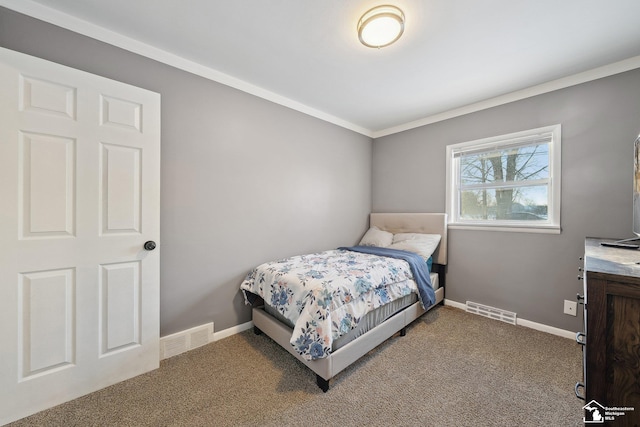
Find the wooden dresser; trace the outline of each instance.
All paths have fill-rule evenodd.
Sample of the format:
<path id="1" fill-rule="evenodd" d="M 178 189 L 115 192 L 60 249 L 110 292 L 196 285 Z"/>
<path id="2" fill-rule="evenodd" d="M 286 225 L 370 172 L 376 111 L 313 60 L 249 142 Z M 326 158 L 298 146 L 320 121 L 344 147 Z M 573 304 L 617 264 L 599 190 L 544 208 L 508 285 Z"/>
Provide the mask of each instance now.
<path id="1" fill-rule="evenodd" d="M 640 250 L 619 249 L 601 246 L 601 242 L 612 241 L 605 239 L 587 238 L 585 242 L 584 271 L 584 297 L 585 335 L 579 334 L 576 340 L 585 342 L 584 355 L 584 398 L 587 403 L 595 400 L 605 408 L 635 408 L 615 417 L 614 422 L 606 421 L 609 425 L 640 426 Z"/>

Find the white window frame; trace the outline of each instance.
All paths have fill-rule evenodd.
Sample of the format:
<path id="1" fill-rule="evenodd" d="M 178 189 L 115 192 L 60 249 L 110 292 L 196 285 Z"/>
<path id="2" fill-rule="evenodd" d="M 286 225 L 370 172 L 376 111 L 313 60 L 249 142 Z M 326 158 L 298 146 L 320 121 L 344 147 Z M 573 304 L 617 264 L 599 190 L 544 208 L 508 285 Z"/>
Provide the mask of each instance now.
<path id="1" fill-rule="evenodd" d="M 552 233 L 559 234 L 561 229 L 560 224 L 561 184 L 561 124 L 550 126 L 450 145 L 446 146 L 446 211 L 449 221 L 449 228 L 525 232 Z M 516 145 L 520 141 L 525 141 L 547 134 L 551 134 L 551 139 L 549 143 L 549 176 L 546 182 L 548 190 L 548 208 L 546 221 L 484 220 L 475 220 L 461 219 L 459 213 L 459 185 L 460 177 L 459 162 L 460 154 L 464 152 L 498 150 L 504 147 Z"/>

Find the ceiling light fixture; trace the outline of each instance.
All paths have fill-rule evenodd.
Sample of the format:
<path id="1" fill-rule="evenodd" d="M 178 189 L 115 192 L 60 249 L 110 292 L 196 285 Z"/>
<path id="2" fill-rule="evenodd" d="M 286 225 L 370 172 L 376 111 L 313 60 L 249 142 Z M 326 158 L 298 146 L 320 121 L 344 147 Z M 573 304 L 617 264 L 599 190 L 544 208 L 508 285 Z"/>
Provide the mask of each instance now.
<path id="1" fill-rule="evenodd" d="M 404 29 L 404 13 L 397 7 L 389 5 L 382 5 L 373 8 L 364 13 L 360 19 L 357 26 L 359 39 L 366 47 L 379 48 L 387 46 L 398 40 L 403 33 Z"/>

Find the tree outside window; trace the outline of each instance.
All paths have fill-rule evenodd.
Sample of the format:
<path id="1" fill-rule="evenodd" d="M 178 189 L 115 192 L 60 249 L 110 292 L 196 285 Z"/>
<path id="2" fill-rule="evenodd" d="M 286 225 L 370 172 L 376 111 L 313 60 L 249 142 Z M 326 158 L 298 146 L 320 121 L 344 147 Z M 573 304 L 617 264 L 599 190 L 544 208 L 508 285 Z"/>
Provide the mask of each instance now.
<path id="1" fill-rule="evenodd" d="M 515 225 L 551 227 L 559 229 L 560 125 L 538 129 L 499 137 L 459 144 L 447 147 L 448 166 L 448 200 L 447 205 L 451 224 L 498 225 L 511 226 Z"/>
<path id="2" fill-rule="evenodd" d="M 546 181 L 549 176 L 549 156 L 548 143 L 462 156 L 460 160 L 460 198 L 461 216 L 465 218 L 511 220 L 547 220 L 548 194 L 546 190 Z"/>

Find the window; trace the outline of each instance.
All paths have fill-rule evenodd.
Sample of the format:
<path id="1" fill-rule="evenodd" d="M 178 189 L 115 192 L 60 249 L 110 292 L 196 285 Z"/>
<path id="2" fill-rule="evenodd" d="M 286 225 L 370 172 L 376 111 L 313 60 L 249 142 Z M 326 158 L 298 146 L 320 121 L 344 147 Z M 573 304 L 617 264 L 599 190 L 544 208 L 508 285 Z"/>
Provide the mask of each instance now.
<path id="1" fill-rule="evenodd" d="M 491 227 L 504 230 L 560 233 L 560 201 L 561 125 L 547 127 L 447 146 L 447 211 L 451 228 L 486 228 Z"/>

